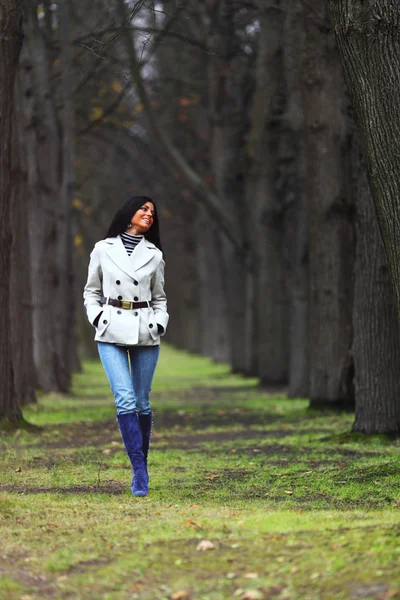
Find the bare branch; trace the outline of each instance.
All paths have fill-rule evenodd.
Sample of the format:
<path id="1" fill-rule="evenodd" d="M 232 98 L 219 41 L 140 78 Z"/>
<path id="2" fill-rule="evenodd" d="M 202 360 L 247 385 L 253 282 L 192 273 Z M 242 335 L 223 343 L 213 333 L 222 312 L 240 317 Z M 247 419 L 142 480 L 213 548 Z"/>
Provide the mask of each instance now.
<path id="1" fill-rule="evenodd" d="M 242 232 L 238 224 L 234 219 L 231 212 L 227 211 L 220 199 L 205 183 L 170 140 L 167 134 L 159 125 L 155 117 L 141 74 L 142 65 L 138 61 L 131 33 L 127 28 L 126 8 L 124 0 L 118 0 L 118 10 L 121 22 L 125 24 L 123 33 L 131 71 L 131 77 L 134 82 L 137 93 L 141 101 L 150 131 L 161 147 L 170 161 L 179 171 L 183 176 L 187 184 L 199 199 L 203 199 L 201 203 L 213 217 L 217 219 L 223 232 L 235 247 L 241 250 L 243 246 Z"/>

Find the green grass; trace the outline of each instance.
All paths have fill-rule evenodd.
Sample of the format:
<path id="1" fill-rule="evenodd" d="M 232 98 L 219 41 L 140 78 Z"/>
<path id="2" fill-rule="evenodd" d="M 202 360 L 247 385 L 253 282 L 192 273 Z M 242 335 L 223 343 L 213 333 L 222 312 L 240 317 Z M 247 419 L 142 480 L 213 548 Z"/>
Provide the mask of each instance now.
<path id="1" fill-rule="evenodd" d="M 151 494 L 136 500 L 129 491 L 130 471 L 117 429 L 113 401 L 99 362 L 85 362 L 83 373 L 76 376 L 71 396 L 42 395 L 37 405 L 25 409 L 24 417 L 37 428 L 0 433 L 0 599 L 69 599 L 218 600 L 227 598 L 300 599 L 400 599 L 400 466 L 399 441 L 380 436 L 349 435 L 352 415 L 309 411 L 307 400 L 293 400 L 258 389 L 257 382 L 230 375 L 228 367 L 163 346 L 153 391 L 154 429 L 150 458 Z M 214 548 L 202 551 L 197 546 L 206 539 Z"/>

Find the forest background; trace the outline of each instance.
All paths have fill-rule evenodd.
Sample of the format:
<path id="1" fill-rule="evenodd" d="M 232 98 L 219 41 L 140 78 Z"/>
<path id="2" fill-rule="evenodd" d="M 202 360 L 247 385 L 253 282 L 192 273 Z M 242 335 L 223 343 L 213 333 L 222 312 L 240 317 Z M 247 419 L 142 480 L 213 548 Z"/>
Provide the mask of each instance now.
<path id="1" fill-rule="evenodd" d="M 257 377 L 264 386 L 286 386 L 289 397 L 308 397 L 312 407 L 355 410 L 353 430 L 368 433 L 400 431 L 399 366 L 400 263 L 398 256 L 400 229 L 398 140 L 400 136 L 399 15 L 395 0 L 368 1 L 220 0 L 83 2 L 0 0 L 0 168 L 0 276 L 0 375 L 2 383 L 0 417 L 19 421 L 24 404 L 34 402 L 36 390 L 66 392 L 83 356 L 94 356 L 93 332 L 85 319 L 81 301 L 90 250 L 103 237 L 111 216 L 126 197 L 137 194 L 153 197 L 160 211 L 171 320 L 166 339 L 173 345 L 230 364 L 234 372 Z"/>

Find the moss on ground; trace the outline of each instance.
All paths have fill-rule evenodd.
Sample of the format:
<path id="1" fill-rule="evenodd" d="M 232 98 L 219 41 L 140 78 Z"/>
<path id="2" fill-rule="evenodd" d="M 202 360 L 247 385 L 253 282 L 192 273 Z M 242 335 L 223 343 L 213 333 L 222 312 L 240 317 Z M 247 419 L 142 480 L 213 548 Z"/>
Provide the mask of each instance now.
<path id="1" fill-rule="evenodd" d="M 307 410 L 307 400 L 288 400 L 282 392 L 268 393 L 257 388 L 257 382 L 230 375 L 227 367 L 164 346 L 153 393 L 155 427 L 150 456 L 151 492 L 147 498 L 134 499 L 129 492 L 130 470 L 117 429 L 111 395 L 99 362 L 87 362 L 83 373 L 76 376 L 71 396 L 42 395 L 37 405 L 25 409 L 24 416 L 32 426 L 0 433 L 0 597 L 11 600 L 64 599 L 222 600 L 227 598 L 252 599 L 400 599 L 400 468 L 399 441 L 380 436 L 349 435 L 352 415 Z M 213 546 L 201 551 L 205 539 Z"/>

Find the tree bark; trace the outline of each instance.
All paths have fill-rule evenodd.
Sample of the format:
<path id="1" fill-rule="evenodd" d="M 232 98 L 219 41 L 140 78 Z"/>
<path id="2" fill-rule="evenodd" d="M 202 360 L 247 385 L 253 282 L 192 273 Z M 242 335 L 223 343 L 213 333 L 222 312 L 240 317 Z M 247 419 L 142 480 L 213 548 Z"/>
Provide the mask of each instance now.
<path id="1" fill-rule="evenodd" d="M 65 31 L 67 23 L 61 25 L 61 61 L 66 67 L 61 85 L 61 109 L 58 115 L 56 82 L 52 78 L 52 59 L 48 50 L 43 32 L 38 21 L 36 2 L 30 4 L 27 14 L 27 29 L 30 53 L 26 58 L 23 66 L 25 77 L 23 94 L 25 118 L 25 131 L 24 140 L 26 148 L 30 217 L 31 280 L 33 315 L 33 346 L 38 386 L 45 391 L 68 392 L 72 368 L 75 364 L 72 348 L 74 340 L 72 270 L 72 247 L 71 212 L 73 173 L 73 129 L 68 85 L 70 81 L 69 66 L 70 60 Z M 64 20 L 66 15 L 61 12 L 61 16 Z"/>
<path id="2" fill-rule="evenodd" d="M 77 343 L 75 312 L 73 257 L 73 207 L 72 203 L 75 185 L 74 159 L 75 155 L 74 122 L 74 113 L 72 101 L 73 78 L 72 73 L 72 61 L 69 4 L 69 0 L 59 0 L 58 7 L 59 24 L 60 52 L 62 75 L 60 90 L 61 108 L 56 112 L 60 139 L 60 146 L 59 195 L 57 217 L 57 264 L 58 284 L 55 292 L 53 305 L 54 311 L 57 353 L 62 371 L 61 385 L 64 391 L 69 390 L 72 372 L 79 364 L 76 351 Z"/>
<path id="3" fill-rule="evenodd" d="M 301 78 L 305 31 L 303 25 L 305 12 L 308 6 L 297 0 L 286 0 L 285 9 L 283 56 L 286 102 L 279 149 L 282 193 L 282 200 L 285 206 L 285 224 L 284 241 L 288 291 L 290 307 L 288 397 L 309 397 L 309 370 L 308 291 L 309 287 L 308 240 L 305 188 L 304 116 L 301 89 Z"/>
<path id="4" fill-rule="evenodd" d="M 303 70 L 303 97 L 305 121 L 305 148 L 306 168 L 305 191 L 307 202 L 309 259 L 310 263 L 310 320 L 309 324 L 310 362 L 310 398 L 312 407 L 351 407 L 354 401 L 352 360 L 350 351 L 352 340 L 352 309 L 354 242 L 352 218 L 353 208 L 350 187 L 348 123 L 346 119 L 347 103 L 341 66 L 329 28 L 327 17 L 327 8 L 317 0 L 313 0 L 307 7 L 305 18 L 306 37 Z"/>
<path id="5" fill-rule="evenodd" d="M 0 405 L 0 418 L 7 416 L 12 419 L 21 418 L 18 398 L 15 393 L 13 374 L 10 319 L 10 279 L 11 269 L 12 235 L 10 219 L 11 185 L 12 187 L 11 170 L 12 130 L 13 112 L 14 83 L 22 41 L 22 3 L 16 0 L 0 0 L 0 152 L 0 308 L 0 378 L 1 382 Z"/>
<path id="6" fill-rule="evenodd" d="M 36 385 L 36 376 L 33 356 L 32 311 L 30 276 L 30 248 L 29 239 L 23 226 L 21 217 L 26 211 L 26 201 L 28 194 L 25 147 L 24 139 L 25 133 L 23 107 L 24 102 L 23 93 L 24 88 L 22 82 L 24 78 L 23 71 L 24 57 L 28 51 L 24 42 L 20 57 L 20 64 L 16 81 L 14 98 L 15 102 L 15 109 L 13 143 L 13 176 L 11 218 L 11 228 L 13 233 L 12 256 L 10 317 L 12 336 L 13 364 L 19 368 L 14 368 L 15 393 L 21 405 L 36 401 L 35 389 Z"/>
<path id="7" fill-rule="evenodd" d="M 388 261 L 398 315 L 400 315 L 400 262 L 398 256 L 398 250 L 400 246 L 400 167 L 399 154 L 400 124 L 400 39 L 399 35 L 400 21 L 399 5 L 397 0 L 328 0 L 335 34 L 354 111 L 355 120 L 358 125 L 363 146 L 369 183 L 376 209 L 380 229 Z"/>
<path id="8" fill-rule="evenodd" d="M 285 281 L 283 248 L 284 226 L 284 212 L 282 199 L 279 195 L 276 184 L 279 157 L 276 150 L 281 126 L 279 117 L 283 79 L 282 74 L 282 43 L 283 23 L 281 7 L 274 1 L 263 7 L 260 19 L 260 31 L 256 73 L 256 88 L 254 93 L 252 115 L 252 124 L 247 146 L 250 166 L 246 179 L 246 208 L 248 215 L 245 219 L 254 274 L 254 301 L 253 344 L 255 351 L 255 371 L 263 384 L 281 384 L 287 382 L 289 358 L 288 351 L 289 316 L 287 291 Z"/>
<path id="9" fill-rule="evenodd" d="M 52 305 L 54 289 L 58 280 L 56 265 L 57 250 L 56 207 L 58 187 L 59 143 L 53 93 L 50 87 L 49 66 L 45 43 L 37 19 L 37 7 L 35 2 L 28 7 L 26 21 L 29 50 L 22 66 L 25 75 L 23 92 L 25 120 L 25 140 L 27 162 L 30 221 L 31 276 L 33 333 L 33 350 L 38 386 L 45 391 L 59 391 L 62 387 L 59 376 L 60 368 L 57 350 L 54 315 L 54 309 Z"/>
<path id="10" fill-rule="evenodd" d="M 355 162 L 356 228 L 357 239 L 356 252 L 353 320 L 354 332 L 353 351 L 355 370 L 356 415 L 352 430 L 369 434 L 376 433 L 398 433 L 400 429 L 400 330 L 396 314 L 395 299 L 390 279 L 387 261 L 376 217 L 376 212 L 366 177 L 365 166 L 361 163 L 360 154 L 355 152 Z"/>
<path id="11" fill-rule="evenodd" d="M 229 344 L 230 340 L 229 321 L 226 316 L 229 313 L 225 279 L 221 261 L 216 259 L 220 251 L 221 240 L 215 227 L 210 227 L 208 215 L 204 213 L 197 218 L 198 238 L 196 257 L 198 276 L 198 295 L 200 302 L 198 318 L 201 324 L 200 332 L 201 348 L 201 353 L 212 358 L 217 362 L 230 362 L 230 351 Z"/>
<path id="12" fill-rule="evenodd" d="M 254 303 L 250 296 L 253 275 L 249 261 L 248 247 L 246 252 L 238 251 L 246 234 L 242 221 L 243 212 L 246 208 L 243 181 L 243 152 L 246 117 L 246 100 L 242 92 L 246 76 L 246 66 L 243 61 L 243 57 L 238 57 L 235 47 L 236 41 L 234 18 L 235 7 L 233 0 L 219 0 L 215 2 L 206 2 L 204 11 L 205 33 L 208 54 L 207 69 L 207 82 L 208 114 L 210 134 L 210 168 L 213 175 L 213 182 L 225 215 L 235 222 L 236 231 L 240 233 L 239 244 L 233 245 L 227 244 L 215 227 L 215 231 L 212 235 L 221 238 L 214 249 L 219 259 L 213 263 L 218 279 L 208 278 L 208 300 L 216 294 L 219 299 L 218 306 L 220 311 L 216 318 L 220 350 L 225 347 L 224 353 L 218 352 L 231 362 L 233 371 L 249 374 L 254 370 L 254 346 L 253 333 Z M 214 328 L 210 327 L 207 338 L 210 346 L 214 333 Z M 206 302 L 205 312 L 209 312 L 209 302 Z M 224 290 L 220 286 L 224 274 Z M 203 279 L 208 277 L 204 271 Z M 223 300 L 221 293 L 226 296 Z"/>

